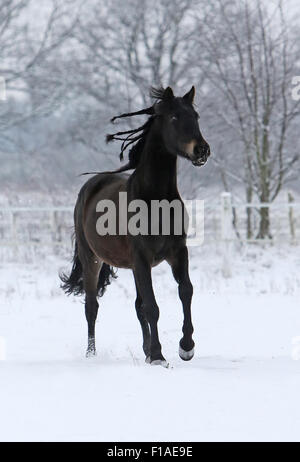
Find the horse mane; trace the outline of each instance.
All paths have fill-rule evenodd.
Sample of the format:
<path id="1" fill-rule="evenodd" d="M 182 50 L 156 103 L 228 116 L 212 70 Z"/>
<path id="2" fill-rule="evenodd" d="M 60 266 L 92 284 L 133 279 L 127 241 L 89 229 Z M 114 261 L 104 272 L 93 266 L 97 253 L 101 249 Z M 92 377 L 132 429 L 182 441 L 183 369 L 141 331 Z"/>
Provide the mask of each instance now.
<path id="1" fill-rule="evenodd" d="M 156 101 L 160 101 L 163 100 L 165 94 L 165 90 L 162 86 L 158 88 L 152 87 L 150 89 L 150 97 L 156 100 Z"/>
<path id="2" fill-rule="evenodd" d="M 116 119 L 129 117 L 137 115 L 151 115 L 144 124 L 135 129 L 117 132 L 113 134 L 106 134 L 106 141 L 108 143 L 117 140 L 122 141 L 121 150 L 119 155 L 121 162 L 124 158 L 124 153 L 129 146 L 133 145 L 129 151 L 128 158 L 129 160 L 127 164 L 114 171 L 98 172 L 85 172 L 80 175 L 84 175 L 104 173 L 108 174 L 125 172 L 125 171 L 137 168 L 140 160 L 142 151 L 143 151 L 148 133 L 155 119 L 155 105 L 164 99 L 165 88 L 161 87 L 158 88 L 150 87 L 150 97 L 155 100 L 152 106 L 132 113 L 124 113 L 118 116 L 113 117 L 110 121 L 113 123 Z"/>
<path id="3" fill-rule="evenodd" d="M 154 104 L 151 106 L 142 110 L 130 113 L 126 113 L 113 117 L 110 122 L 114 122 L 118 118 L 132 117 L 131 116 L 148 114 L 150 116 L 144 124 L 134 129 L 117 132 L 113 134 L 108 134 L 106 137 L 106 143 L 116 140 L 122 141 L 121 150 L 119 156 L 122 161 L 124 157 L 124 153 L 129 146 L 132 146 L 128 153 L 129 162 L 123 167 L 117 170 L 117 172 L 121 172 L 132 169 L 136 169 L 140 160 L 142 151 L 143 151 L 148 133 L 155 119 L 155 111 L 154 107 L 156 103 L 162 100 L 165 91 L 163 87 L 157 88 L 151 87 L 150 92 L 150 97 L 155 100 Z"/>

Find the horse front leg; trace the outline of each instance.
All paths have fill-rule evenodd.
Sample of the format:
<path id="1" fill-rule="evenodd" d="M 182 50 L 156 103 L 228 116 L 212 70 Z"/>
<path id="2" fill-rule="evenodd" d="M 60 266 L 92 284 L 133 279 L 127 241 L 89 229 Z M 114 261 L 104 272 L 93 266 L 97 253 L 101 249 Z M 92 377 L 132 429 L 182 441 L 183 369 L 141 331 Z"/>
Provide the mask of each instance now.
<path id="1" fill-rule="evenodd" d="M 171 266 L 174 277 L 178 284 L 179 296 L 182 302 L 184 318 L 182 332 L 183 332 L 183 336 L 179 344 L 179 355 L 181 359 L 187 361 L 192 359 L 194 355 L 194 342 L 192 336 L 194 330 L 193 327 L 191 315 L 191 304 L 193 292 L 193 287 L 189 277 L 188 264 L 188 251 L 186 245 L 174 251 L 168 261 Z"/>
<path id="2" fill-rule="evenodd" d="M 150 347 L 151 337 L 148 320 L 147 320 L 143 306 L 143 302 L 138 289 L 137 287 L 137 283 L 135 280 L 137 295 L 135 305 L 137 317 L 140 323 L 142 331 L 143 339 L 143 348 L 146 358 L 150 357 Z"/>
<path id="3" fill-rule="evenodd" d="M 134 268 L 133 270 L 138 292 L 142 300 L 143 311 L 149 324 L 151 337 L 150 342 L 150 356 L 146 357 L 146 361 L 154 365 L 161 365 L 168 368 L 168 364 L 162 354 L 160 341 L 159 340 L 158 329 L 159 309 L 155 297 L 152 284 L 151 269 L 150 265 L 142 255 L 134 255 Z"/>

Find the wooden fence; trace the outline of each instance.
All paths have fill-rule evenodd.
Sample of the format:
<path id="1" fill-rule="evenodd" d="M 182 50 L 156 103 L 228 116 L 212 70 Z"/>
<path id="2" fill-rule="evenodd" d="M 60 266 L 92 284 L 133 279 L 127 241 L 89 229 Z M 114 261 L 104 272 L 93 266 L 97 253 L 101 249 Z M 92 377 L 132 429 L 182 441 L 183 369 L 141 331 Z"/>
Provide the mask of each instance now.
<path id="1" fill-rule="evenodd" d="M 282 239 L 296 245 L 300 240 L 300 203 L 293 201 L 292 194 L 288 193 L 286 202 L 262 203 L 239 203 L 228 193 L 222 193 L 217 203 L 204 202 L 204 243 L 216 241 L 230 242 L 234 241 L 262 243 L 267 243 L 266 239 L 247 238 L 246 225 L 246 216 L 249 209 L 253 210 L 254 229 L 259 220 L 259 209 L 264 208 L 270 208 L 272 242 L 276 243 Z M 0 247 L 10 246 L 14 247 L 27 246 L 44 246 L 48 245 L 69 246 L 71 235 L 73 231 L 73 207 L 0 207 Z"/>

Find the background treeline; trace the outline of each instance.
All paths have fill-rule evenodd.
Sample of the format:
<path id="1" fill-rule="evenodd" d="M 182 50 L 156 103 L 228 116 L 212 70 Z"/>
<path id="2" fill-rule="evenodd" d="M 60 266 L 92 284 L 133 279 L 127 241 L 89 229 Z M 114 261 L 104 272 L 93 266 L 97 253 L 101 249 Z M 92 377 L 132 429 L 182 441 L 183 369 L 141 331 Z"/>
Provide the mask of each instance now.
<path id="1" fill-rule="evenodd" d="M 6 79 L 7 101 L 0 101 L 0 182 L 2 195 L 33 190 L 52 195 L 65 190 L 74 192 L 84 180 L 77 175 L 84 171 L 101 170 L 118 166 L 118 145 L 106 146 L 104 135 L 112 130 L 108 122 L 111 117 L 122 112 L 141 108 L 149 104 L 149 86 L 171 85 L 177 94 L 185 93 L 194 83 L 197 91 L 196 101 L 202 132 L 211 145 L 213 155 L 208 165 L 202 169 L 195 169 L 187 162 L 180 162 L 180 186 L 186 198 L 214 195 L 221 189 L 231 191 L 245 202 L 272 202 L 286 186 L 297 188 L 300 170 L 299 151 L 300 103 L 291 97 L 293 76 L 300 75 L 299 19 L 297 6 L 288 0 L 265 2 L 257 0 L 125 0 L 42 0 L 2 0 L 0 4 L 0 75 Z M 269 235 L 268 209 L 260 209 L 259 238 Z M 250 210 L 247 217 L 248 237 L 252 234 Z"/>

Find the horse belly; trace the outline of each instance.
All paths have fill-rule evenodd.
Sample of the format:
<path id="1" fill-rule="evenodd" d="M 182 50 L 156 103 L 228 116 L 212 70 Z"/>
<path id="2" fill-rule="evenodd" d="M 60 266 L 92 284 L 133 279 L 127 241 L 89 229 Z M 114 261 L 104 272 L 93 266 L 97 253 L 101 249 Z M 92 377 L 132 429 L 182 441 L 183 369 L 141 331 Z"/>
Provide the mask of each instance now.
<path id="1" fill-rule="evenodd" d="M 128 239 L 127 235 L 114 235 L 110 234 L 102 235 L 97 232 L 97 221 L 102 214 L 96 211 L 99 201 L 104 200 L 111 200 L 116 206 L 117 215 L 116 218 L 116 222 L 118 222 L 118 204 L 119 192 L 125 191 L 126 186 L 126 182 L 114 183 L 115 184 L 105 186 L 96 194 L 92 197 L 90 199 L 86 205 L 84 224 L 84 234 L 89 245 L 92 250 L 99 259 L 112 266 L 122 268 L 132 268 L 132 264 Z"/>
<path id="2" fill-rule="evenodd" d="M 132 268 L 132 263 L 131 261 L 129 248 L 127 239 L 123 237 L 117 236 L 97 236 L 97 238 L 90 241 L 89 240 L 89 244 L 96 255 L 103 261 L 111 266 L 122 268 Z"/>

